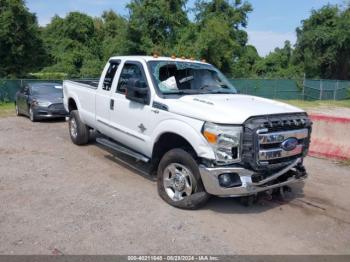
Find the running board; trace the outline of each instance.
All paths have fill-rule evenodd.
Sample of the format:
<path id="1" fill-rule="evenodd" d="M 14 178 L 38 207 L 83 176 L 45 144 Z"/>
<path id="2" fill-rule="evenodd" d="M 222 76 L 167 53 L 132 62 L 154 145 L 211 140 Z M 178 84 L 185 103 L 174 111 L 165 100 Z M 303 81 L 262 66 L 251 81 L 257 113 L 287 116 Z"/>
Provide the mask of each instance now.
<path id="1" fill-rule="evenodd" d="M 97 137 L 96 142 L 109 148 L 115 151 L 125 154 L 134 158 L 137 160 L 139 160 L 147 163 L 150 159 L 141 154 L 134 151 L 112 141 L 104 138 L 98 138 Z"/>

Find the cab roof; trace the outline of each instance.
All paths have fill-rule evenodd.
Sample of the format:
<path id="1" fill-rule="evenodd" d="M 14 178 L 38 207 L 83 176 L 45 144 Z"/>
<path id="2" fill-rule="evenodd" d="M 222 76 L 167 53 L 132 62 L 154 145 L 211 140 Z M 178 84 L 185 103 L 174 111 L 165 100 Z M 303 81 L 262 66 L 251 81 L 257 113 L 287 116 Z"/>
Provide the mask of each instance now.
<path id="1" fill-rule="evenodd" d="M 204 64 L 209 64 L 198 60 L 184 59 L 180 57 L 181 58 L 177 58 L 158 56 L 160 57 L 148 56 L 113 56 L 115 57 L 111 57 L 110 60 L 119 60 L 117 59 L 124 60 L 142 60 L 146 62 L 153 61 L 169 61 L 184 62 L 188 62 Z"/>

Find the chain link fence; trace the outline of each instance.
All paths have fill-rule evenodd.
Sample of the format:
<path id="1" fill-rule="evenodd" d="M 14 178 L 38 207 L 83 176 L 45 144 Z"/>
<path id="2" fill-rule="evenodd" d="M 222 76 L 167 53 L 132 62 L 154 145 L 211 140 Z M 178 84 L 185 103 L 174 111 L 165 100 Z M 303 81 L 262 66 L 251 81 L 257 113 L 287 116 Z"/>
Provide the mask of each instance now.
<path id="1" fill-rule="evenodd" d="M 339 100 L 350 99 L 350 81 L 332 80 L 316 80 L 306 79 L 302 80 L 280 79 L 234 79 L 230 82 L 238 89 L 240 93 L 275 99 L 281 99 L 288 100 L 292 99 L 301 100 Z"/>
<path id="2" fill-rule="evenodd" d="M 236 87 L 241 94 L 246 94 L 273 99 L 290 100 L 339 100 L 350 99 L 350 81 L 330 80 L 315 80 L 307 79 L 301 80 L 279 79 L 231 79 L 232 84 Z M 48 80 L 26 79 L 10 80 L 4 79 L 0 80 L 0 102 L 13 102 L 17 91 L 26 83 L 33 82 L 49 82 L 62 83 L 62 80 Z M 81 79 L 84 80 L 97 80 L 95 79 Z"/>
<path id="3" fill-rule="evenodd" d="M 342 100 L 350 98 L 350 81 L 332 80 L 313 80 L 305 79 L 303 86 L 303 95 L 304 99 L 309 100 Z"/>
<path id="4" fill-rule="evenodd" d="M 15 79 L 17 80 L 0 79 L 0 102 L 13 102 L 15 98 L 16 92 L 20 90 L 22 86 L 23 86 L 27 83 L 49 82 L 54 83 L 62 84 L 63 80 L 48 80 L 28 79 Z M 78 79 L 81 80 L 87 80 L 85 81 L 93 80 L 97 80 L 99 79 L 85 78 L 83 79 Z"/>
<path id="5" fill-rule="evenodd" d="M 231 82 L 241 94 L 247 94 L 262 97 L 274 99 L 286 99 L 284 100 L 293 99 L 303 99 L 302 94 L 302 82 L 298 83 L 296 80 L 280 79 L 232 79 Z"/>

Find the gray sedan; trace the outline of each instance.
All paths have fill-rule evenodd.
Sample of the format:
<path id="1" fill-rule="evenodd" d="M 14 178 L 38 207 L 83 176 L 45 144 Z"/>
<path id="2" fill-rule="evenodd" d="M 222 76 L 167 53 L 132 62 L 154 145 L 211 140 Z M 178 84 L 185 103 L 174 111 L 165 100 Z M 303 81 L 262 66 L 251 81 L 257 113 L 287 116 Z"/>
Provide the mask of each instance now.
<path id="1" fill-rule="evenodd" d="M 18 115 L 25 115 L 29 117 L 32 122 L 43 119 L 52 118 L 65 118 L 68 114 L 65 109 L 63 103 L 63 94 L 62 85 L 55 83 L 47 83 L 37 82 L 35 83 L 29 83 L 23 86 L 20 91 L 16 93 L 15 101 L 16 113 Z"/>

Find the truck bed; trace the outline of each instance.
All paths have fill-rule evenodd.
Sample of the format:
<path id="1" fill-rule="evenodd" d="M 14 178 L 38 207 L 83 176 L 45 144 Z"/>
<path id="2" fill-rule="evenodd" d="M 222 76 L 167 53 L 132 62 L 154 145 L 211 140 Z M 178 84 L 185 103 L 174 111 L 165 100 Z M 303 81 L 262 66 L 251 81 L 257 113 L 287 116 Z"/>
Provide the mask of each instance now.
<path id="1" fill-rule="evenodd" d="M 85 86 L 89 88 L 96 89 L 98 88 L 99 80 L 100 79 L 93 79 L 83 80 L 77 79 L 73 79 L 71 80 L 67 80 L 73 82 L 80 85 Z"/>

